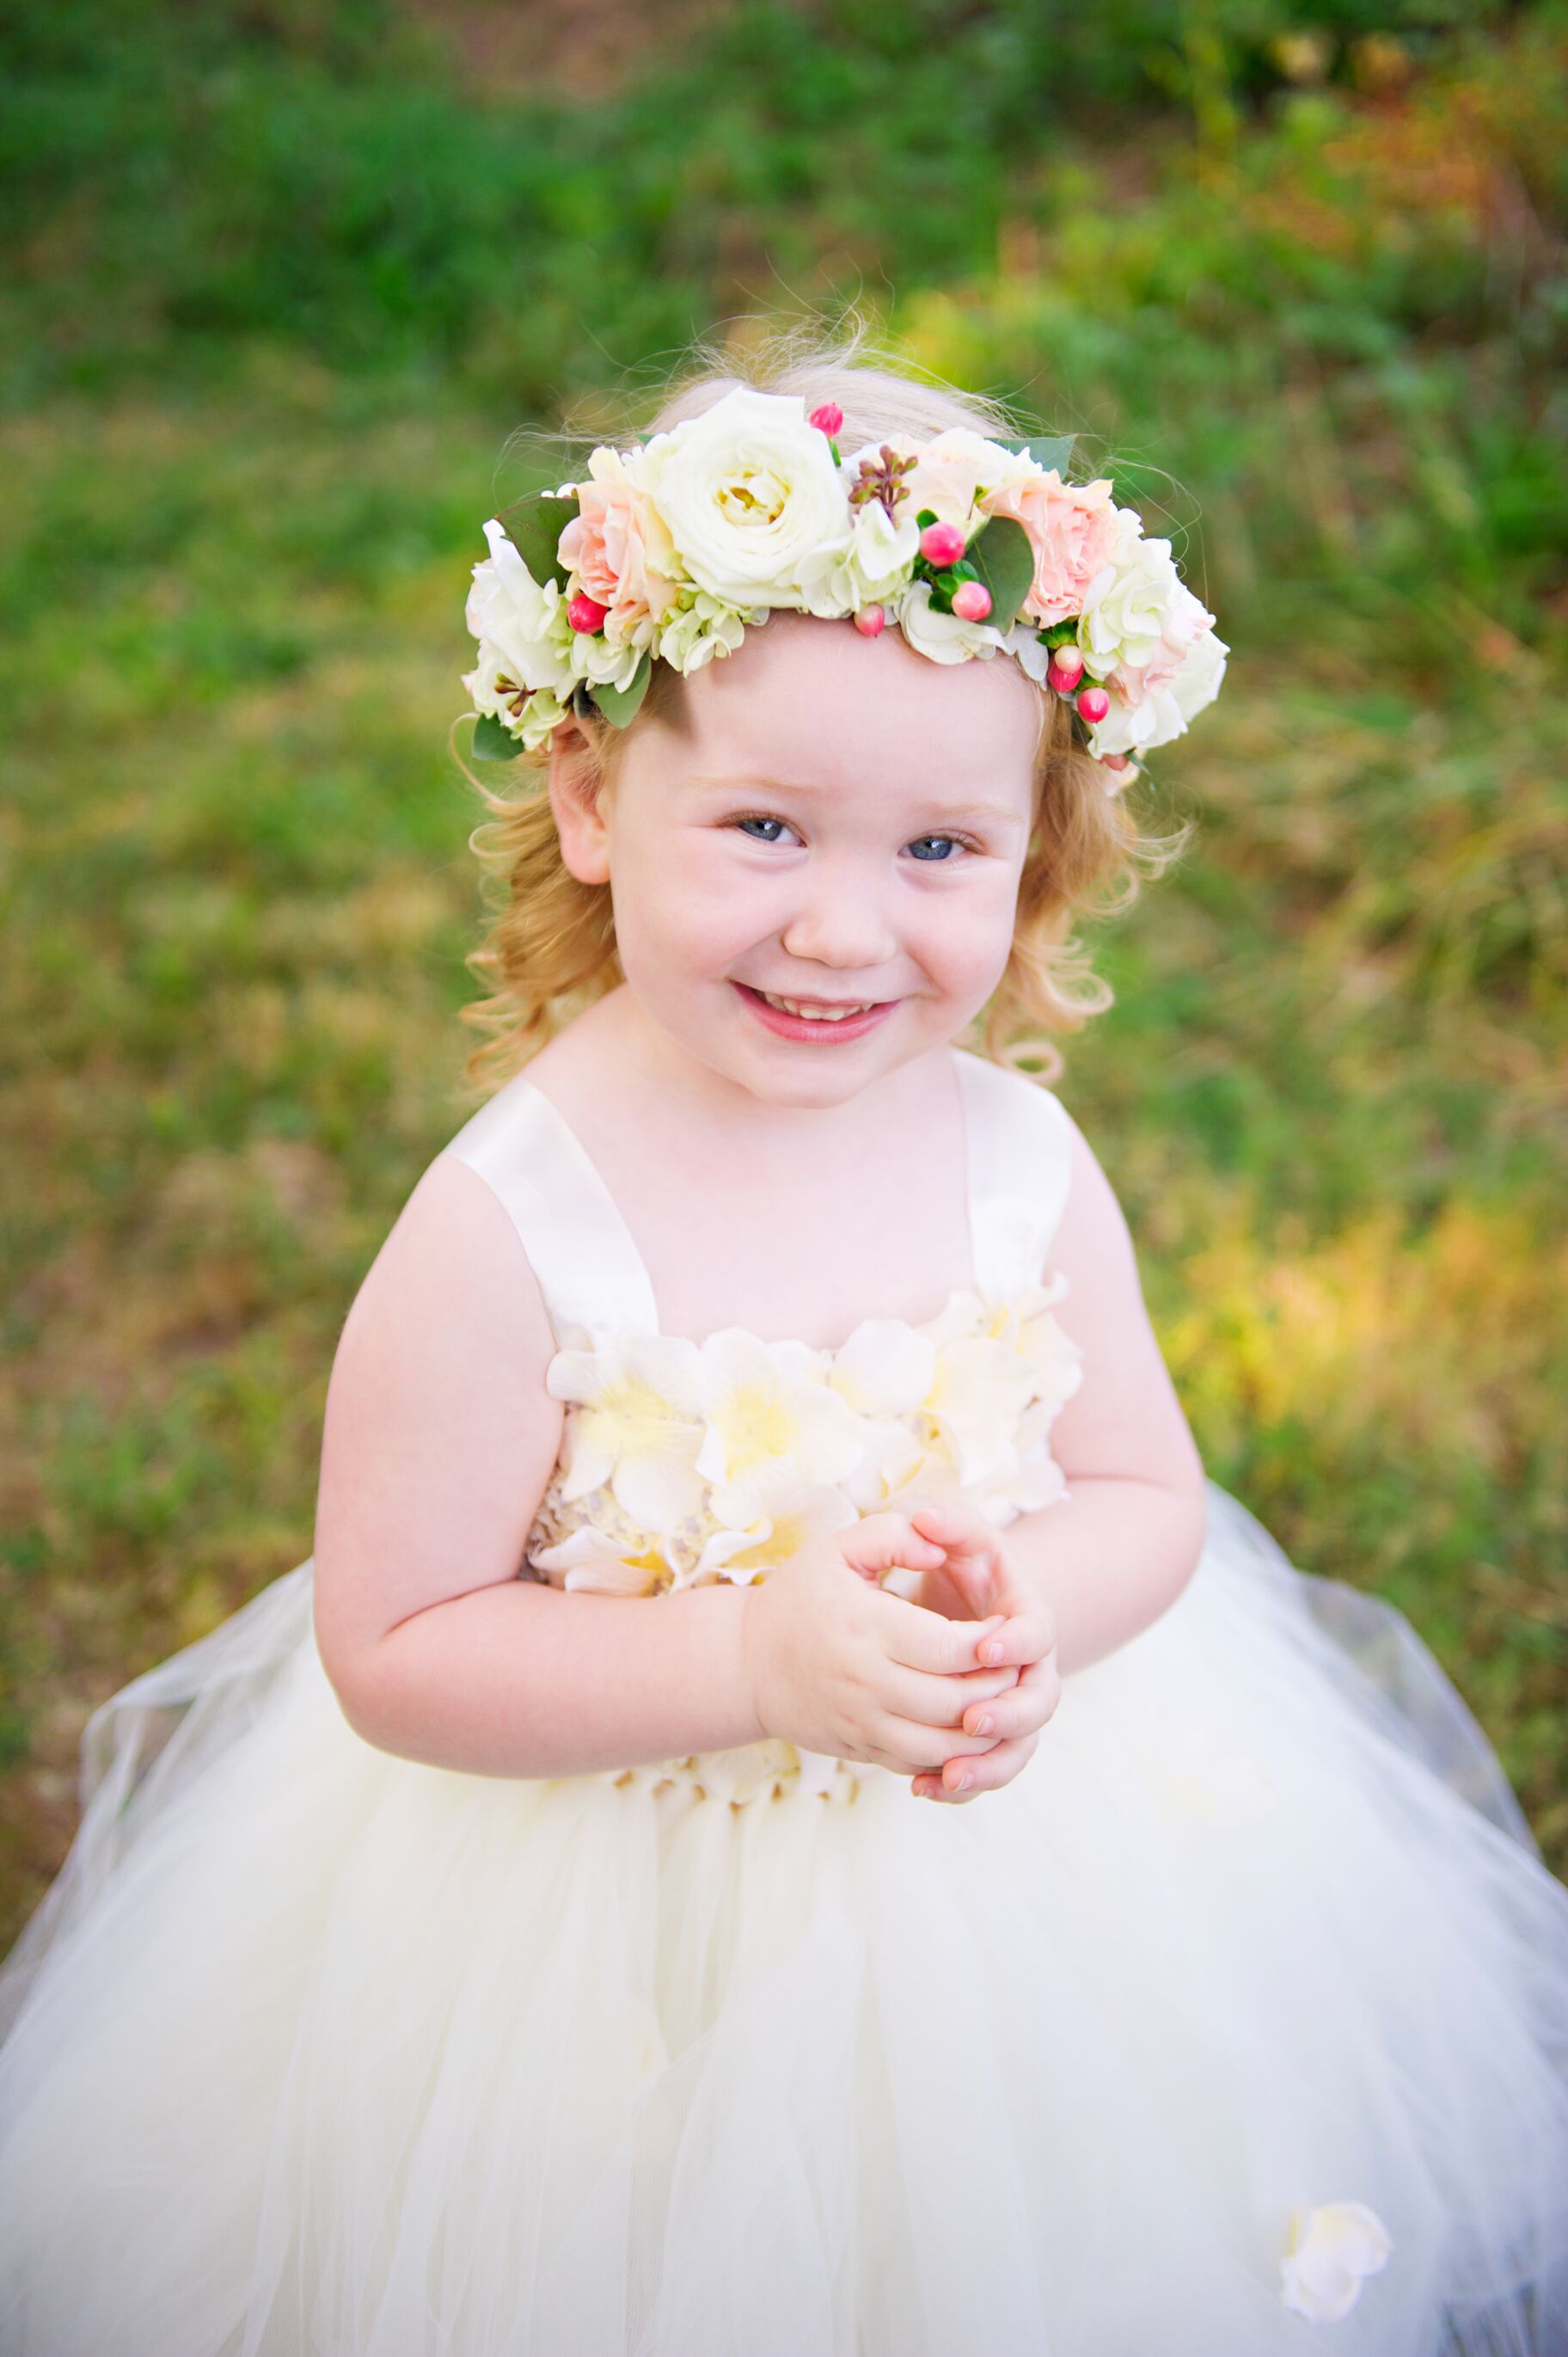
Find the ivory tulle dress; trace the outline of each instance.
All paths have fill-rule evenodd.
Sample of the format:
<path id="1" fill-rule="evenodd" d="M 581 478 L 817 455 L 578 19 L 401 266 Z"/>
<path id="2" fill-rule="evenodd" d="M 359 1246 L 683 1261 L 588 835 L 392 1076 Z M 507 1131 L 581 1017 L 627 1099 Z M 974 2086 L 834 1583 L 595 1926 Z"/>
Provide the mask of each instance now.
<path id="1" fill-rule="evenodd" d="M 1123 1649 L 1071 1676 L 1031 1763 L 1008 1788 L 956 1809 L 913 1799 L 907 1779 L 769 1744 L 615 1774 L 517 1781 L 433 1769 L 371 1748 L 348 1727 L 315 1652 L 309 1561 L 100 1708 L 83 1738 L 84 1816 L 71 1854 L 0 1980 L 0 2348 L 10 2357 L 1556 2357 L 1568 2349 L 1568 1891 L 1547 1871 L 1483 1732 L 1401 1613 L 1352 1586 L 1295 1570 L 1240 1503 L 1210 1482 L 1206 1550 L 1175 1607 Z M 451 1142 L 511 1211 L 551 1309 L 566 1429 L 524 1575 L 640 1597 L 699 1577 L 746 1578 L 808 1532 L 957 1483 L 999 1523 L 1035 1505 L 1068 1515 L 1049 1423 L 1079 1381 L 1112 1381 L 1047 1270 L 1068 1176 L 1066 1118 L 1051 1092 L 962 1053 L 974 1284 L 927 1326 L 873 1319 L 832 1352 L 726 1331 L 698 1346 L 659 1334 L 653 1293 L 621 1217 L 572 1131 L 524 1073 Z"/>

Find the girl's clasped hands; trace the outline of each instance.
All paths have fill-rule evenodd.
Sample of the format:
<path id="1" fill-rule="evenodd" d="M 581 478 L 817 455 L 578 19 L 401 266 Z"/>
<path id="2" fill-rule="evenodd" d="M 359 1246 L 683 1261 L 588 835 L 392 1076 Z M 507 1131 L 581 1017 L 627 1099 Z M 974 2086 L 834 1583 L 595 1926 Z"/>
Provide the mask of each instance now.
<path id="1" fill-rule="evenodd" d="M 910 1774 L 916 1796 L 963 1802 L 1008 1783 L 1027 1762 L 1060 1698 L 1054 1616 L 991 1524 L 965 1501 L 949 1501 L 908 1513 L 885 1511 L 800 1551 L 747 1591 L 742 1641 L 759 1738 L 780 1738 L 810 1750 Z M 918 1598 L 910 1601 L 882 1587 L 881 1575 L 901 1566 L 921 1575 Z"/>

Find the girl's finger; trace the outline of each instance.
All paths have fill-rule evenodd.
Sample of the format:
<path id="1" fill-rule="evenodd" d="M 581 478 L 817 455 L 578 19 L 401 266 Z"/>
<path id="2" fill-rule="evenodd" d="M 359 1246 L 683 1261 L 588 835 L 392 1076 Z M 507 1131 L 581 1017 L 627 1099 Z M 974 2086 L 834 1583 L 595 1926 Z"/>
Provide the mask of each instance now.
<path id="1" fill-rule="evenodd" d="M 999 1532 L 971 1508 L 945 1505 L 917 1509 L 909 1518 L 919 1534 L 941 1545 L 948 1575 L 976 1613 L 1003 1601 L 996 1590 L 1005 1584 Z"/>
<path id="2" fill-rule="evenodd" d="M 975 1731 L 966 1722 L 966 1710 L 977 1708 L 1016 1685 L 1020 1672 L 1010 1666 L 976 1670 L 945 1676 L 889 1663 L 876 1676 L 877 1699 L 891 1713 L 933 1729 Z"/>
<path id="3" fill-rule="evenodd" d="M 991 1738 L 975 1738 L 956 1727 L 935 1727 L 922 1721 L 903 1718 L 892 1712 L 875 1719 L 866 1728 L 867 1748 L 875 1759 L 904 1774 L 911 1773 L 908 1762 L 924 1760 L 927 1764 L 914 1771 L 920 1775 L 940 1776 L 947 1761 L 984 1756 L 994 1747 Z"/>
<path id="4" fill-rule="evenodd" d="M 975 1758 L 958 1757 L 945 1764 L 939 1775 L 924 1770 L 912 1780 L 912 1789 L 921 1797 L 961 1804 L 1009 1783 L 1032 1757 L 1039 1740 L 1037 1734 L 997 1743 L 990 1750 Z"/>
<path id="5" fill-rule="evenodd" d="M 1053 1650 L 1057 1641 L 1056 1620 L 1048 1606 L 1026 1586 L 1010 1590 L 1004 1609 L 1009 1612 L 1004 1626 L 981 1641 L 976 1658 L 984 1667 L 1014 1663 L 1021 1665 L 1037 1661 Z"/>
<path id="6" fill-rule="evenodd" d="M 990 1640 L 1004 1632 L 1004 1617 L 995 1613 L 981 1621 L 953 1620 L 885 1590 L 880 1593 L 878 1608 L 885 1619 L 886 1633 L 883 1640 L 889 1658 L 908 1667 L 946 1675 L 986 1668 L 980 1649 Z"/>
<path id="7" fill-rule="evenodd" d="M 976 1616 L 999 1610 L 1022 1625 L 1011 1631 L 1002 1649 L 993 1653 L 982 1651 L 981 1660 L 1004 1663 L 1033 1660 L 1055 1642 L 1055 1619 L 1009 1555 L 995 1528 L 969 1505 L 946 1503 L 915 1510 L 909 1518 L 921 1534 L 940 1542 L 944 1555 L 943 1572 Z"/>
<path id="8" fill-rule="evenodd" d="M 966 1733 L 1011 1738 L 1040 1731 L 1055 1713 L 1061 1697 L 1061 1681 L 1053 1651 L 1020 1671 L 1015 1685 L 993 1698 L 980 1697 L 965 1708 L 961 1724 Z"/>
<path id="9" fill-rule="evenodd" d="M 998 1544 L 998 1526 L 986 1520 L 968 1500 L 946 1500 L 911 1508 L 910 1520 L 926 1534 L 950 1550 L 971 1550 Z"/>

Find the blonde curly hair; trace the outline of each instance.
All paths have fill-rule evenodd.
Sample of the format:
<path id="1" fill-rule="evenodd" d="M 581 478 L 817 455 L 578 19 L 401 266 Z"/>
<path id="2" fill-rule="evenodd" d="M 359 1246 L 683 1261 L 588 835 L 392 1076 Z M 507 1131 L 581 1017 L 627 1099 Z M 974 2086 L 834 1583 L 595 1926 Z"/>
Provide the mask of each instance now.
<path id="1" fill-rule="evenodd" d="M 1054 1040 L 1027 1031 L 1070 1033 L 1114 1003 L 1112 986 L 1095 974 L 1072 925 L 1079 917 L 1118 914 L 1137 899 L 1143 877 L 1158 876 L 1182 853 L 1192 829 L 1189 821 L 1166 836 L 1144 832 L 1127 793 L 1107 794 L 1099 767 L 1073 739 L 1070 705 L 1042 683 L 1035 770 L 1035 820 L 1019 884 L 1012 953 L 998 987 L 971 1028 L 971 1045 L 1013 1070 L 1032 1062 L 1048 1085 L 1066 1067 Z M 468 837 L 483 866 L 489 925 L 482 945 L 465 960 L 488 992 L 461 1009 L 462 1019 L 488 1035 L 466 1060 L 468 1082 L 488 1092 L 513 1074 L 575 1014 L 625 979 L 616 944 L 609 886 L 582 884 L 565 868 L 548 793 L 549 746 L 519 759 L 524 780 L 516 791 L 497 791 L 456 755 L 467 779 L 493 815 Z M 960 426 L 1001 438 L 1022 432 L 1001 404 L 936 381 L 922 382 L 879 357 L 863 359 L 865 330 L 825 339 L 814 331 L 773 333 L 748 349 L 744 377 L 720 350 L 700 343 L 643 433 L 662 432 L 699 414 L 737 385 L 802 397 L 808 410 L 832 401 L 843 410 L 841 446 L 851 448 L 900 433 L 924 439 Z M 632 732 L 654 720 L 682 727 L 685 682 L 674 666 L 656 663 L 639 714 L 624 731 L 590 714 L 582 721 L 594 789 L 610 790 Z M 580 435 L 532 437 L 578 446 Z"/>

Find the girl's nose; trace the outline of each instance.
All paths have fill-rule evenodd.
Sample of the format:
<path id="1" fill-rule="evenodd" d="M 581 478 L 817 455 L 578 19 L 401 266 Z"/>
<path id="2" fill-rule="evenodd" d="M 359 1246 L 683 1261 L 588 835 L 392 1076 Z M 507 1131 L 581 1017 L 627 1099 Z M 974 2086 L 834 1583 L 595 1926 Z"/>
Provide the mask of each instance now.
<path id="1" fill-rule="evenodd" d="M 868 969 L 890 963 L 897 952 L 897 940 L 879 904 L 875 889 L 862 877 L 842 876 L 836 879 L 819 874 L 779 937 L 790 956 L 840 969 Z"/>

